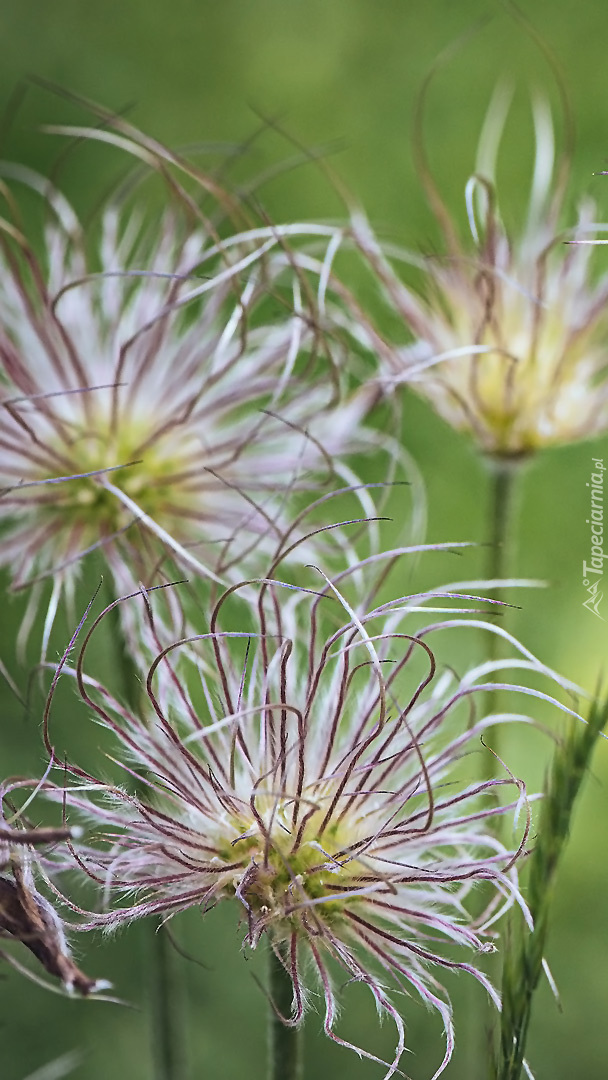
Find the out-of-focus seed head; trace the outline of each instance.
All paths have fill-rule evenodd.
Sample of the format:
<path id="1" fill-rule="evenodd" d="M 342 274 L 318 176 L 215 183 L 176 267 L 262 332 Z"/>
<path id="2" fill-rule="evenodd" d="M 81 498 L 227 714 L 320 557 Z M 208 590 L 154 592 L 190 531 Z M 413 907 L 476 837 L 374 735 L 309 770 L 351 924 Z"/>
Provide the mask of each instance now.
<path id="1" fill-rule="evenodd" d="M 533 102 L 536 150 L 527 218 L 510 235 L 501 218 L 495 180 L 495 162 L 510 99 L 501 89 L 489 109 L 479 149 L 477 166 L 464 191 L 472 238 L 464 244 L 425 166 L 422 173 L 446 243 L 445 253 L 422 258 L 389 246 L 384 249 L 361 214 L 354 217 L 353 226 L 355 241 L 373 271 L 391 307 L 401 317 L 413 341 L 402 346 L 388 342 L 375 328 L 358 325 L 355 333 L 379 358 L 379 386 L 388 394 L 404 383 L 426 398 L 450 425 L 471 435 L 485 453 L 508 457 L 527 455 L 542 448 L 601 434 L 608 427 L 608 394 L 605 378 L 605 356 L 608 339 L 608 275 L 597 271 L 590 248 L 564 243 L 593 231 L 594 204 L 584 201 L 574 230 L 564 221 L 563 206 L 567 160 L 554 161 L 554 136 L 551 114 L 544 99 Z M 406 287 L 394 271 L 393 262 L 413 263 L 421 269 L 421 293 Z"/>
<path id="2" fill-rule="evenodd" d="M 73 578 L 82 556 L 99 549 L 122 589 L 139 580 L 151 583 L 157 566 L 167 556 L 197 575 L 224 580 L 237 560 L 240 574 L 255 566 L 256 549 L 274 550 L 305 493 L 345 483 L 338 456 L 366 440 L 358 424 L 367 406 L 364 393 L 347 400 L 315 318 L 316 299 L 290 266 L 287 231 L 267 226 L 247 229 L 227 196 L 204 210 L 174 180 L 170 202 L 155 220 L 145 219 L 123 191 L 104 211 L 99 224 L 85 231 L 66 199 L 49 183 L 27 169 L 3 165 L 4 174 L 35 189 L 44 200 L 48 218 L 41 255 L 18 220 L 0 225 L 0 439 L 2 446 L 0 485 L 1 562 L 10 567 L 15 589 L 52 576 L 56 590 Z M 132 132 L 126 148 L 141 155 L 144 137 Z M 161 172 L 162 148 L 156 148 L 151 164 Z M 335 230 L 320 228 L 322 242 L 330 243 Z M 198 173 L 199 186 L 208 197 L 210 184 Z"/>

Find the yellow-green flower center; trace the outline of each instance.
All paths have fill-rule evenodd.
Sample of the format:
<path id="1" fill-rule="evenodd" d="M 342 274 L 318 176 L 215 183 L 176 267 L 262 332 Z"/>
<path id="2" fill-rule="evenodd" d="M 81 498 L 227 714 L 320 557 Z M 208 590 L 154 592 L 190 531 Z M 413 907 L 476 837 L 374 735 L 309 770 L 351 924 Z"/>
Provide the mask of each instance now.
<path id="1" fill-rule="evenodd" d="M 348 854 L 349 844 L 353 843 L 353 833 L 343 824 L 332 824 L 319 833 L 323 817 L 322 811 L 315 811 L 301 832 L 298 825 L 292 826 L 293 801 L 277 813 L 268 837 L 262 835 L 258 822 L 220 853 L 227 863 L 240 862 L 239 871 L 233 874 L 229 887 L 247 908 L 252 919 L 268 924 L 278 936 L 300 928 L 302 917 L 317 917 L 333 925 L 339 919 L 361 865 Z"/>
<path id="2" fill-rule="evenodd" d="M 195 468 L 200 453 L 192 436 L 183 436 L 178 428 L 152 439 L 153 425 L 133 422 L 122 424 L 114 431 L 107 417 L 96 417 L 88 430 L 80 429 L 68 443 L 57 447 L 63 463 L 55 466 L 54 475 L 73 475 L 73 479 L 52 488 L 53 497 L 45 504 L 48 511 L 57 511 L 88 532 L 110 533 L 125 525 L 134 512 L 112 488 L 119 490 L 142 511 L 160 524 L 169 527 L 176 512 L 187 505 L 187 494 L 180 488 L 187 479 L 185 474 Z M 67 457 L 69 470 L 62 466 Z"/>

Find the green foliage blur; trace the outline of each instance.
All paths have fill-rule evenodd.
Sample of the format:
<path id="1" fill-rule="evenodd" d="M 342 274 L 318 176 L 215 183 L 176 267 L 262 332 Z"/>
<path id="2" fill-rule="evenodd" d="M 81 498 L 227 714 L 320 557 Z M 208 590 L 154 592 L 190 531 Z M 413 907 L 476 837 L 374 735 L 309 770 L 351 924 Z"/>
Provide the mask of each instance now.
<path id="1" fill-rule="evenodd" d="M 473 167 L 476 143 L 491 93 L 501 76 L 515 80 L 517 91 L 500 158 L 499 187 L 508 220 L 516 228 L 526 204 L 533 145 L 528 99 L 530 88 L 541 87 L 553 103 L 560 135 L 559 95 L 545 58 L 497 0 L 100 0 L 3 0 L 0 11 L 0 155 L 52 174 L 85 219 L 125 167 L 117 151 L 80 144 L 65 155 L 66 141 L 40 132 L 42 122 L 81 122 L 87 111 L 39 81 L 126 113 L 131 121 L 173 147 L 203 146 L 202 159 L 213 165 L 252 140 L 233 168 L 237 181 L 261 175 L 277 163 L 295 161 L 258 189 L 264 208 L 273 220 L 341 217 L 344 207 L 317 165 L 305 161 L 297 146 L 325 155 L 383 233 L 412 248 L 428 250 L 438 243 L 437 231 L 412 165 L 411 132 L 416 93 L 438 54 L 470 30 L 470 36 L 440 70 L 430 92 L 425 131 L 430 160 L 446 201 L 465 228 L 464 183 Z M 561 872 L 548 956 L 561 996 L 561 1014 L 545 985 L 537 997 L 528 1056 L 538 1080 L 603 1080 L 607 1074 L 608 946 L 608 747 L 601 744 Z M 526 471 L 521 496 L 515 573 L 545 579 L 550 587 L 519 594 L 511 628 L 543 660 L 591 691 L 608 664 L 606 624 L 582 607 L 581 565 L 587 550 L 587 484 L 591 456 L 608 456 L 606 440 L 543 453 Z M 129 1007 L 53 996 L 0 965 L 0 1070 L 3 1080 L 22 1080 L 46 1062 L 76 1048 L 82 1055 L 74 1080 L 151 1077 L 145 1020 L 146 964 L 141 927 L 109 940 L 75 941 L 77 957 L 87 972 L 110 979 Z M 263 977 L 263 957 L 243 954 L 239 913 L 227 905 L 203 917 L 197 911 L 173 923 L 175 936 L 185 953 L 192 1078 L 261 1080 L 265 1073 L 265 1001 L 252 976 Z M 592 175 L 606 166 L 608 151 L 608 96 L 605 91 L 605 43 L 608 38 L 608 7 L 598 0 L 575 6 L 567 0 L 525 0 L 525 11 L 562 66 L 578 130 L 569 210 L 588 192 L 598 201 L 600 220 L 608 218 L 608 178 Z M 416 400 L 407 401 L 403 437 L 422 470 L 429 491 L 429 540 L 481 540 L 487 479 L 472 447 Z M 41 690 L 34 678 L 28 711 L 0 684 L 2 773 L 40 771 L 44 757 L 40 742 Z M 330 1044 L 322 1035 L 322 1017 L 313 1012 L 308 1022 L 305 1076 L 354 1080 L 381 1075 L 378 1067 Z M 443 1058 L 441 1024 L 412 999 L 402 999 L 410 1049 L 402 1067 L 416 1080 L 428 1080 Z M 391 1055 L 395 1037 L 388 1022 L 380 1028 L 369 997 L 361 986 L 345 986 L 341 1034 L 382 1055 Z M 483 990 L 461 978 L 451 984 L 457 1019 L 457 1051 L 446 1076 L 466 1080 L 486 1075 L 472 1064 L 484 1038 L 473 1046 L 465 1016 L 483 1016 Z M 100 734 L 66 690 L 59 723 L 70 753 L 93 751 Z M 21 688 L 26 684 L 13 645 L 25 602 L 18 598 L 2 608 L 0 633 L 3 659 Z M 480 551 L 464 555 L 455 568 L 444 558 L 420 567 L 425 583 L 481 573 Z M 538 783 L 545 765 L 532 738 L 523 747 L 512 738 L 508 761 Z M 66 616 L 53 639 L 56 654 L 70 636 Z M 479 644 L 471 634 L 460 662 L 473 663 Z M 364 475 L 379 480 L 369 462 Z"/>

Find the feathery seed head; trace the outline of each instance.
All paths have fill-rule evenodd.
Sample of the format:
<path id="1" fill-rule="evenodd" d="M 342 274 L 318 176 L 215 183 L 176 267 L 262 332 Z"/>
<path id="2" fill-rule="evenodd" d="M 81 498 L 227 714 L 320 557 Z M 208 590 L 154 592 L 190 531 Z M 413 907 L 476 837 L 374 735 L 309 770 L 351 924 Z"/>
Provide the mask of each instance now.
<path id="1" fill-rule="evenodd" d="M 428 172 L 424 178 L 446 242 L 446 254 L 423 259 L 390 248 L 391 257 L 420 266 L 424 277 L 424 295 L 418 295 L 400 281 L 389 258 L 361 215 L 352 222 L 355 240 L 382 287 L 388 302 L 403 320 L 414 340 L 404 347 L 387 343 L 376 330 L 367 340 L 377 352 L 380 365 L 379 383 L 386 393 L 405 383 L 429 400 L 440 415 L 454 428 L 468 432 L 486 453 L 512 458 L 598 434 L 608 427 L 608 394 L 604 377 L 608 322 L 608 277 L 595 275 L 589 247 L 567 245 L 565 240 L 585 236 L 593 227 L 594 205 L 588 200 L 581 207 L 577 226 L 567 232 L 561 218 L 566 158 L 554 166 L 554 136 L 549 108 L 542 99 L 534 103 L 536 154 L 527 219 L 516 236 L 509 236 L 501 218 L 494 178 L 495 161 L 509 102 L 502 91 L 490 106 L 480 146 L 476 171 L 468 181 L 465 192 L 472 242 L 463 245 Z M 358 326 L 357 336 L 364 339 L 367 333 Z"/>
<path id="2" fill-rule="evenodd" d="M 147 705 L 138 713 L 117 701 L 85 671 L 90 630 L 73 673 L 85 702 L 114 733 L 120 745 L 119 760 L 131 778 L 139 775 L 139 788 L 99 782 L 73 765 L 69 770 L 75 780 L 50 794 L 95 824 L 97 840 L 79 851 L 80 866 L 104 889 L 108 910 L 90 914 L 88 925 L 112 927 L 144 915 L 171 915 L 195 905 L 204 909 L 221 900 L 235 900 L 247 925 L 246 942 L 254 948 L 264 936 L 288 965 L 294 988 L 294 1020 L 302 1018 L 309 969 L 315 970 L 326 1000 L 326 1029 L 333 1039 L 336 1005 L 327 961 L 333 958 L 351 977 L 367 983 L 379 1008 L 394 1017 L 400 1041 L 387 1076 L 394 1073 L 403 1049 L 403 1023 L 383 980 L 415 991 L 443 1015 L 448 1044 L 441 1072 L 452 1052 L 450 1003 L 432 971 L 459 968 L 478 978 L 496 1001 L 496 993 L 473 962 L 451 958 L 450 947 L 481 952 L 494 948 L 491 924 L 515 901 L 526 907 L 517 889 L 516 863 L 526 844 L 525 812 L 514 847 L 503 844 L 487 826 L 495 816 L 526 807 L 524 787 L 507 772 L 502 779 L 480 782 L 474 756 L 484 731 L 499 721 L 531 721 L 524 713 L 485 716 L 477 709 L 502 662 L 486 665 L 460 678 L 438 667 L 428 640 L 451 626 L 478 625 L 479 598 L 462 589 L 419 594 L 362 612 L 345 599 L 351 570 L 335 581 L 321 579 L 317 592 L 264 581 L 253 598 L 251 582 L 241 594 L 248 599 L 228 621 L 240 629 L 221 630 L 229 604 L 239 603 L 237 587 L 218 601 L 208 631 L 162 647 L 146 673 Z M 490 882 L 495 895 L 484 915 L 475 922 L 467 912 L 467 895 L 478 881 Z M 520 655 L 513 666 L 530 671 L 547 671 L 508 635 Z M 449 616 L 415 629 L 430 602 L 432 611 L 451 611 Z M 511 785 L 515 792 L 509 806 L 495 801 L 496 790 Z M 513 685 L 511 693 L 545 696 L 522 685 Z M 150 600 L 143 596 L 151 631 L 155 633 Z"/>
<path id="3" fill-rule="evenodd" d="M 213 578 L 224 577 L 237 558 L 242 574 L 259 544 L 276 543 L 290 517 L 293 496 L 329 479 L 335 456 L 362 441 L 356 425 L 365 408 L 363 399 L 342 400 L 331 361 L 317 362 L 324 347 L 315 325 L 314 300 L 305 296 L 284 254 L 285 238 L 271 226 L 220 237 L 206 215 L 192 222 L 192 206 L 178 203 L 151 226 L 128 206 L 110 205 L 103 214 L 97 248 L 88 243 L 71 207 L 48 183 L 26 170 L 13 169 L 14 177 L 41 191 L 52 218 L 46 229 L 44 255 L 40 260 L 26 236 L 14 226 L 0 226 L 0 438 L 3 448 L 0 476 L 0 522 L 4 528 L 1 561 L 10 567 L 16 589 L 52 575 L 57 585 L 73 576 L 81 556 L 98 547 L 119 581 L 149 580 L 158 559 L 167 553 L 191 571 Z"/>

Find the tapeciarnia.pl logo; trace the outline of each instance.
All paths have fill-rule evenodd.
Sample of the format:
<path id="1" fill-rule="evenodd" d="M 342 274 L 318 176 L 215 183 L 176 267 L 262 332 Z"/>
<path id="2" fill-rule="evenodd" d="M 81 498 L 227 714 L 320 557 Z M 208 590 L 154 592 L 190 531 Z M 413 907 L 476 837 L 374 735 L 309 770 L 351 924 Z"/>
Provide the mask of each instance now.
<path id="1" fill-rule="evenodd" d="M 590 561 L 583 560 L 583 585 L 588 595 L 583 602 L 584 607 L 603 620 L 599 607 L 603 597 L 602 584 L 603 586 L 604 562 L 608 555 L 603 552 L 604 512 L 604 472 L 606 468 L 602 458 L 592 458 L 593 468 L 590 479 L 586 485 L 590 490 L 590 518 L 585 521 L 591 527 L 590 540 Z"/>

